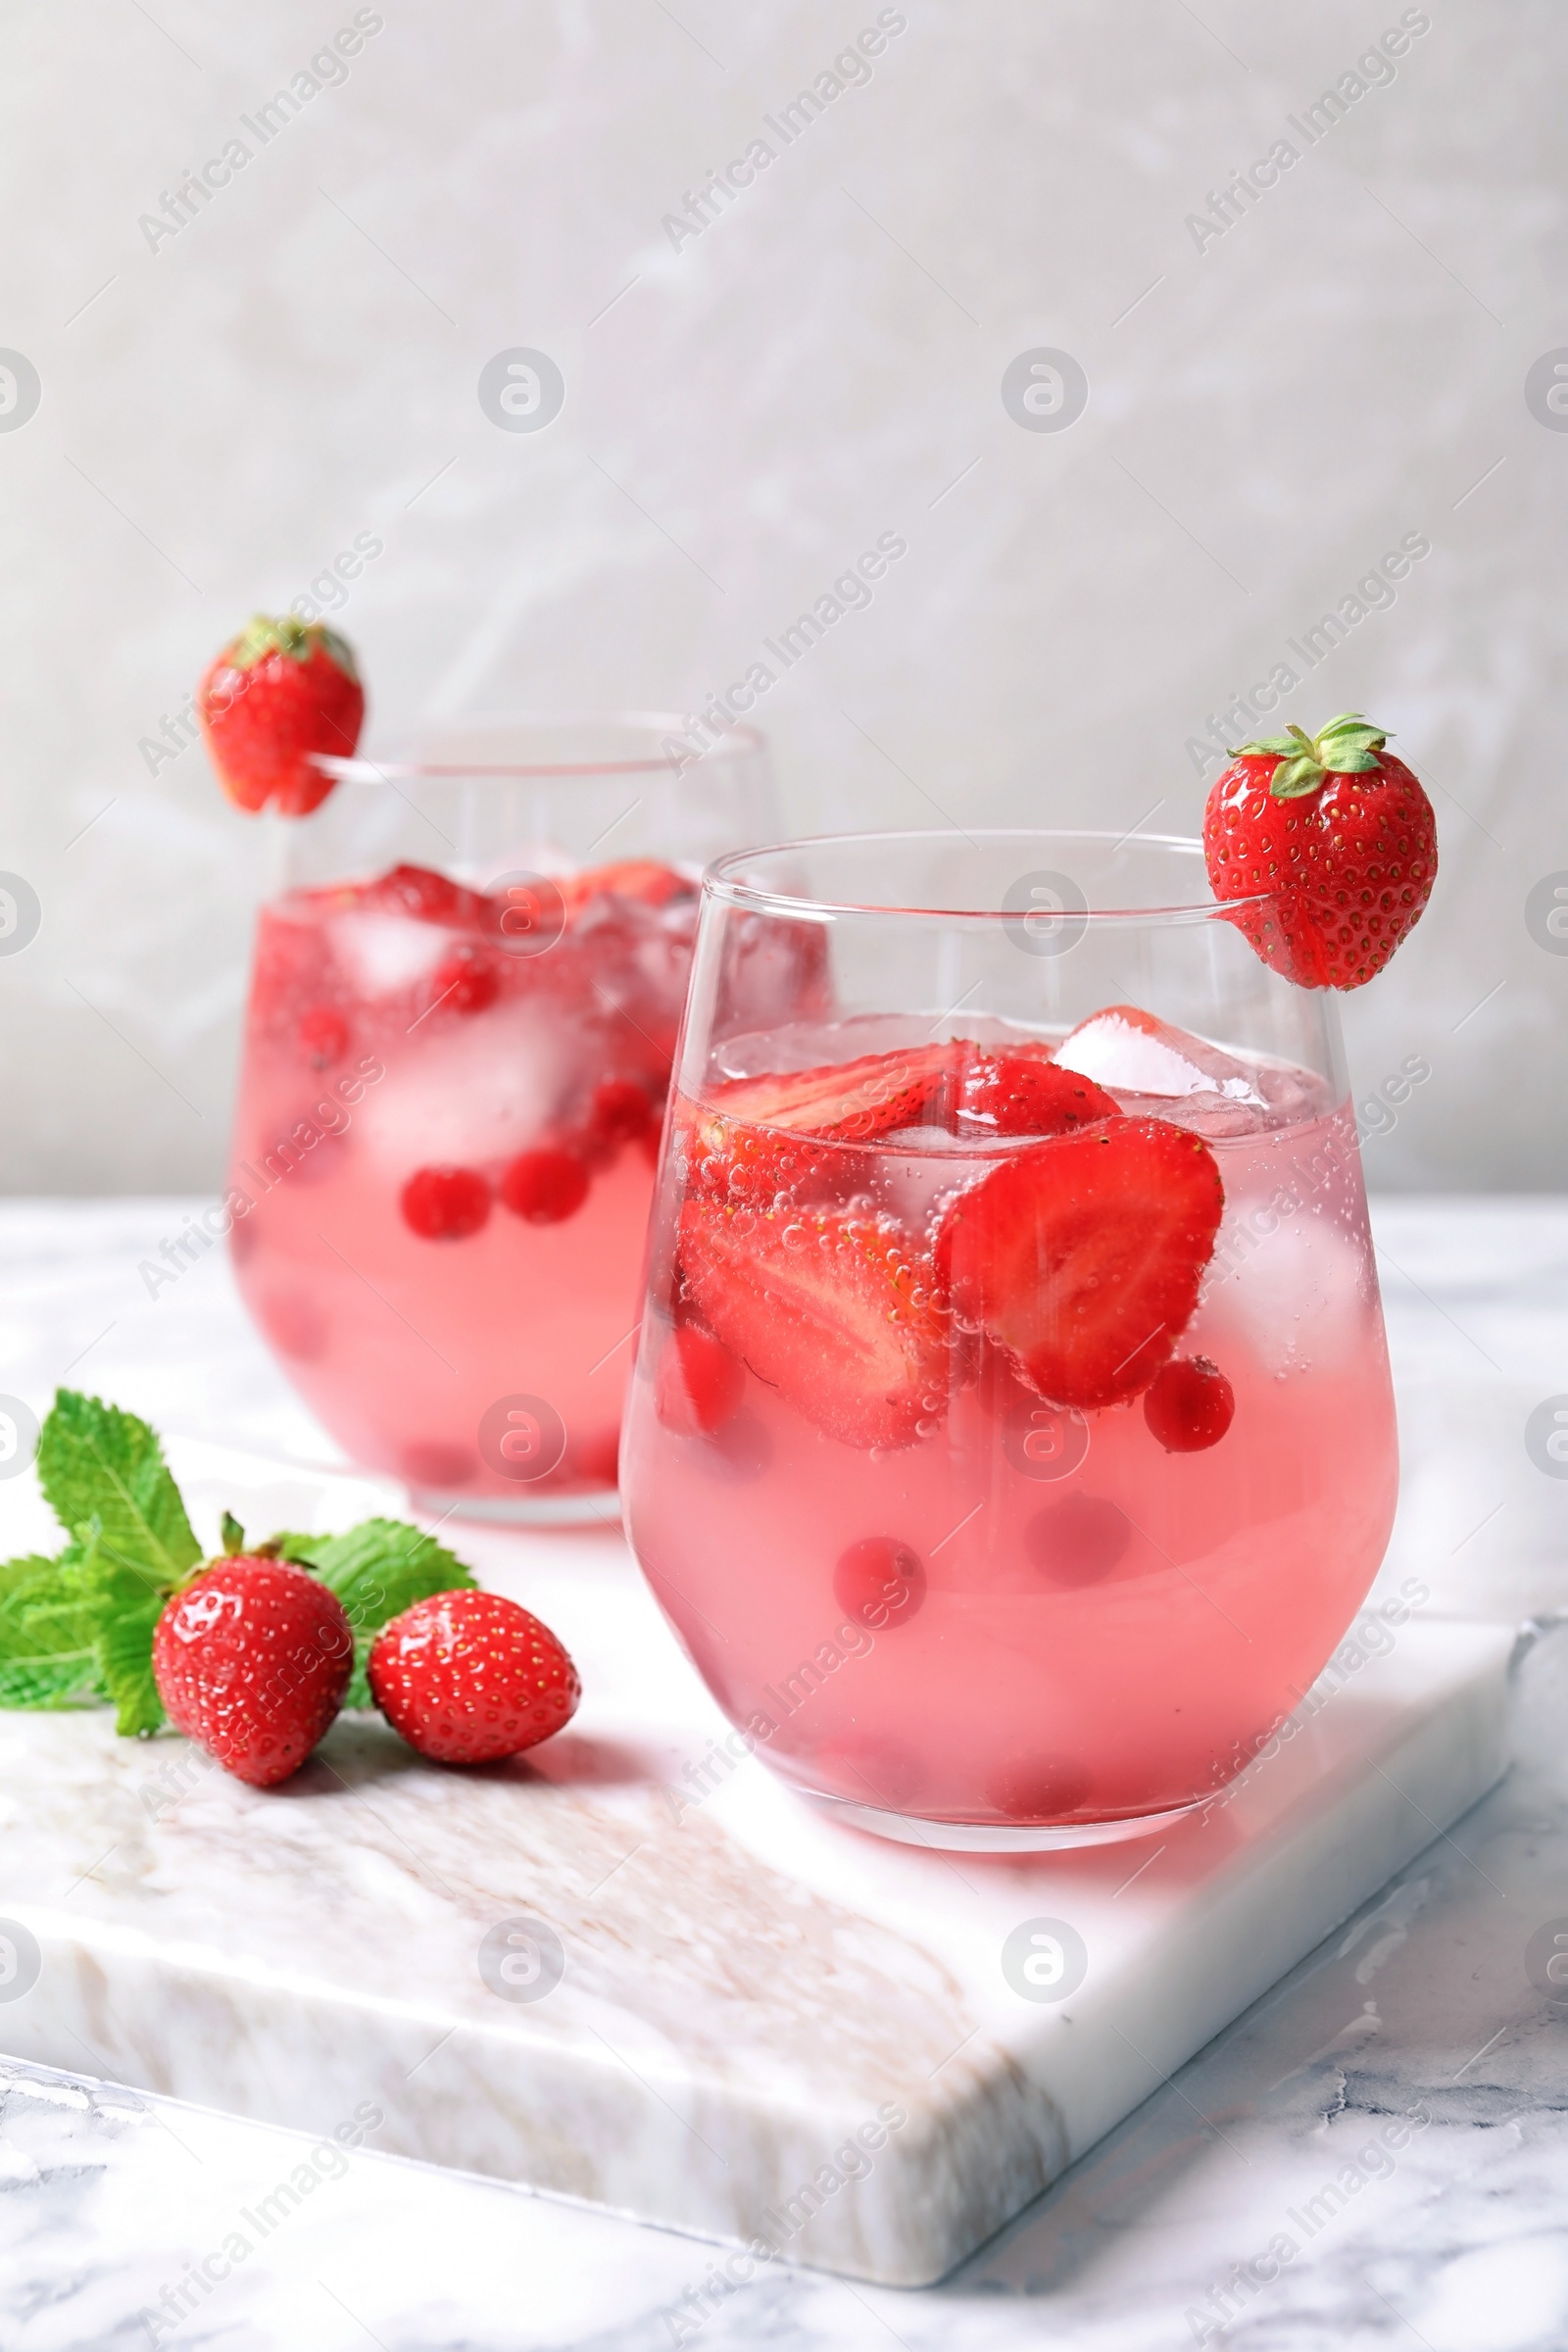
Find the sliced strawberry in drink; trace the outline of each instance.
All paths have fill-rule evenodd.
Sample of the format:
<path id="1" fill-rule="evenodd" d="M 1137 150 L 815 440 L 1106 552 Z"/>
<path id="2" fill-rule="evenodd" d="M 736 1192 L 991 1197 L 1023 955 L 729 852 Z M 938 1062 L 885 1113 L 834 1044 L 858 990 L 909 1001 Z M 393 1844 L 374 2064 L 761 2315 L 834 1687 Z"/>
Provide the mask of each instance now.
<path id="1" fill-rule="evenodd" d="M 659 909 L 678 898 L 695 896 L 698 884 L 667 864 L 648 858 L 633 858 L 614 861 L 570 875 L 556 878 L 569 919 L 595 896 L 612 895 Z"/>
<path id="2" fill-rule="evenodd" d="M 1010 1156 L 950 1205 L 939 1237 L 936 1262 L 948 1299 L 959 1318 L 983 1328 L 1038 1393 L 1055 1404 L 1088 1409 L 1129 1399 L 1150 1385 L 1193 1312 L 1223 1211 L 1223 1190 L 1215 1158 L 1201 1139 L 1162 1121 L 1120 1118 L 1040 1144 Z"/>
<path id="3" fill-rule="evenodd" d="M 867 1142 L 916 1121 L 946 1076 L 950 1047 L 933 1044 L 905 1051 L 867 1055 L 844 1064 L 735 1080 L 712 1091 L 710 1106 L 726 1121 L 739 1121 L 824 1140 Z"/>
<path id="4" fill-rule="evenodd" d="M 485 905 L 481 896 L 435 870 L 401 863 L 361 889 L 359 905 L 378 911 L 403 913 L 419 920 L 455 926 L 475 924 Z"/>
<path id="5" fill-rule="evenodd" d="M 464 944 L 439 962 L 430 978 L 430 1010 L 440 1009 L 461 1014 L 472 1014 L 487 1008 L 496 998 L 499 983 L 495 966 L 483 950 Z"/>
<path id="6" fill-rule="evenodd" d="M 931 1271 L 894 1221 L 820 1213 L 798 1215 L 738 1210 L 700 1198 L 687 1200 L 680 1222 L 681 1264 L 686 1286 L 715 1336 L 809 1423 L 845 1444 L 861 1447 L 902 1446 L 914 1440 L 921 1421 L 943 1410 L 948 1377 L 946 1322 L 931 1296 Z"/>
<path id="7" fill-rule="evenodd" d="M 1052 1136 L 1119 1115 L 1119 1104 L 1097 1084 L 1050 1058 L 1048 1049 L 1008 1048 L 994 1052 L 960 1039 L 952 1046 L 953 1062 L 943 1101 L 946 1122 L 956 1135 Z"/>

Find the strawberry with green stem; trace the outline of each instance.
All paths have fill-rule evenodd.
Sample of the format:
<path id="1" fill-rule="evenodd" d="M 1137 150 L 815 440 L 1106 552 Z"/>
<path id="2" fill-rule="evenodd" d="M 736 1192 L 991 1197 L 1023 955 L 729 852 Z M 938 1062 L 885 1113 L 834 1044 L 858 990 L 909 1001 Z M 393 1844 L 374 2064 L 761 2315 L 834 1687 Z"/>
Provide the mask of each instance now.
<path id="1" fill-rule="evenodd" d="M 1210 885 L 1222 902 L 1272 897 L 1272 904 L 1238 906 L 1235 919 L 1264 962 L 1300 985 L 1350 989 L 1364 984 L 1381 970 L 1422 914 L 1433 888 L 1438 862 L 1435 816 L 1429 799 L 1413 772 L 1387 749 L 1388 733 L 1357 712 L 1345 712 L 1312 737 L 1294 724 L 1284 735 L 1246 743 L 1209 790 L 1202 836 Z"/>
<path id="2" fill-rule="evenodd" d="M 290 613 L 277 618 L 258 614 L 213 662 L 197 689 L 197 710 L 210 757 L 226 795 L 239 808 L 253 813 L 270 805 L 285 815 L 301 816 L 316 808 L 333 788 L 335 777 L 318 763 L 318 754 L 350 759 L 356 750 L 365 713 L 365 696 L 352 648 L 337 632 Z"/>
<path id="3" fill-rule="evenodd" d="M 61 1390 L 41 1431 L 37 1456 L 39 1485 L 72 1539 L 56 1558 L 33 1554 L 0 1565 L 0 1706 L 39 1710 L 114 1701 L 120 1733 L 150 1735 L 169 1718 L 244 1780 L 270 1787 L 298 1769 L 340 1708 L 373 1705 L 367 1670 L 372 1642 L 385 1624 L 433 1594 L 472 1590 L 474 1581 L 461 1562 L 417 1527 L 376 1517 L 339 1536 L 283 1533 L 252 1544 L 229 1512 L 222 1515 L 222 1556 L 205 1561 L 155 1433 L 137 1417 L 82 1395 Z"/>

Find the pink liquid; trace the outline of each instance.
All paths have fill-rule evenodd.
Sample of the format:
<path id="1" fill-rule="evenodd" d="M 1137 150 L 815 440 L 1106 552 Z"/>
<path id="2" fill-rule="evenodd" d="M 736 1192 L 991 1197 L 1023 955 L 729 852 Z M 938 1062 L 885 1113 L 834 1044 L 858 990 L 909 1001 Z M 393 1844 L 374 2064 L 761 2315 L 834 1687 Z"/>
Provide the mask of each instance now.
<path id="1" fill-rule="evenodd" d="M 1219 1166 L 1227 1203 L 1215 1254 L 1178 1352 L 1213 1358 L 1234 1387 L 1236 1415 L 1224 1438 L 1205 1451 L 1167 1453 L 1146 1424 L 1142 1397 L 1073 1419 L 1032 1397 L 998 1352 L 971 1339 L 911 1445 L 878 1452 L 840 1443 L 747 1369 L 741 1410 L 711 1437 L 673 1435 L 655 1411 L 655 1380 L 670 1325 L 650 1315 L 630 1415 L 624 1471 L 633 1543 L 663 1610 L 723 1708 L 777 1771 L 815 1792 L 939 1821 L 992 1824 L 1110 1820 L 1188 1804 L 1233 1778 L 1316 1677 L 1377 1572 L 1391 1528 L 1398 1474 L 1392 1390 L 1352 1120 L 1307 1074 L 1273 1068 L 1258 1082 L 1274 1111 L 1121 1100 L 1205 1133 Z M 919 1247 L 956 1189 L 982 1176 L 995 1154 L 926 1130 L 871 1148 L 829 1147 L 830 1175 L 810 1180 L 865 1210 L 892 1209 Z M 911 1547 L 926 1571 L 919 1607 L 873 1631 L 835 1599 L 834 1567 L 851 1544 L 878 1536 Z M 672 1257 L 672 1200 L 656 1235 L 655 1272 Z M 665 1277 L 670 1311 L 689 1312 L 678 1266 Z"/>
<path id="2" fill-rule="evenodd" d="M 544 955 L 513 956 L 462 923 L 376 909 L 348 889 L 288 894 L 262 911 L 229 1184 L 253 1205 L 235 1217 L 230 1244 L 244 1299 L 301 1394 L 352 1457 L 422 1488 L 489 1499 L 580 1494 L 613 1487 L 621 1409 L 631 1359 L 659 1123 L 689 965 L 692 899 L 658 907 L 599 897 Z M 584 1198 L 555 1222 L 532 1222 L 506 1206 L 502 1180 L 519 1152 L 565 1151 L 587 1178 Z M 412 1228 L 402 1200 L 409 1179 L 432 1164 L 471 1172 L 485 1210 L 477 1230 L 428 1239 Z M 596 1089 L 625 1081 L 647 1101 L 644 1132 L 620 1139 L 594 1131 Z M 466 983 L 440 999 L 456 953 Z"/>

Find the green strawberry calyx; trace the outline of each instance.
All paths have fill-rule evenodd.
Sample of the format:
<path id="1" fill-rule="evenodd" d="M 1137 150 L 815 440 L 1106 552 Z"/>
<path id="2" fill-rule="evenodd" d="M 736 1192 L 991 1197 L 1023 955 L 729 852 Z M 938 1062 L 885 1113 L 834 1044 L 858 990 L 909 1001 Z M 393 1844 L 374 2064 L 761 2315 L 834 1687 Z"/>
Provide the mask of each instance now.
<path id="1" fill-rule="evenodd" d="M 359 674 L 355 656 L 346 639 L 321 622 L 308 622 L 292 612 L 276 617 L 257 613 L 227 648 L 226 662 L 233 668 L 244 672 L 273 655 L 306 664 L 318 651 L 322 652 L 350 678 L 358 682 Z"/>
<path id="2" fill-rule="evenodd" d="M 1356 711 L 1341 713 L 1312 737 L 1293 723 L 1284 735 L 1246 743 L 1232 757 L 1275 756 L 1279 760 L 1268 784 L 1271 797 L 1285 799 L 1303 797 L 1320 789 L 1332 774 L 1363 773 L 1377 769 L 1389 734 Z"/>

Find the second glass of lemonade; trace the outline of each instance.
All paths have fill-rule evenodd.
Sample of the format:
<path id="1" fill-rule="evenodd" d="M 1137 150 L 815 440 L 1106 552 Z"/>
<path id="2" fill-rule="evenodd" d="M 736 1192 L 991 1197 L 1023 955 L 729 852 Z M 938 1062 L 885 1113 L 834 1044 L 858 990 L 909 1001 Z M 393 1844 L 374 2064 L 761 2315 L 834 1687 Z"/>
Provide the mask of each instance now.
<path id="1" fill-rule="evenodd" d="M 445 730 L 405 762 L 332 761 L 339 781 L 320 809 L 286 826 L 284 886 L 260 913 L 230 1169 L 230 1246 L 241 1295 L 292 1383 L 354 1460 L 400 1477 L 432 1506 L 511 1519 L 612 1518 L 622 1400 L 634 1348 L 644 1240 L 673 1050 L 688 979 L 702 867 L 718 852 L 766 834 L 773 802 L 761 739 L 741 727 L 696 759 L 679 720 L 654 717 L 509 721 Z"/>

